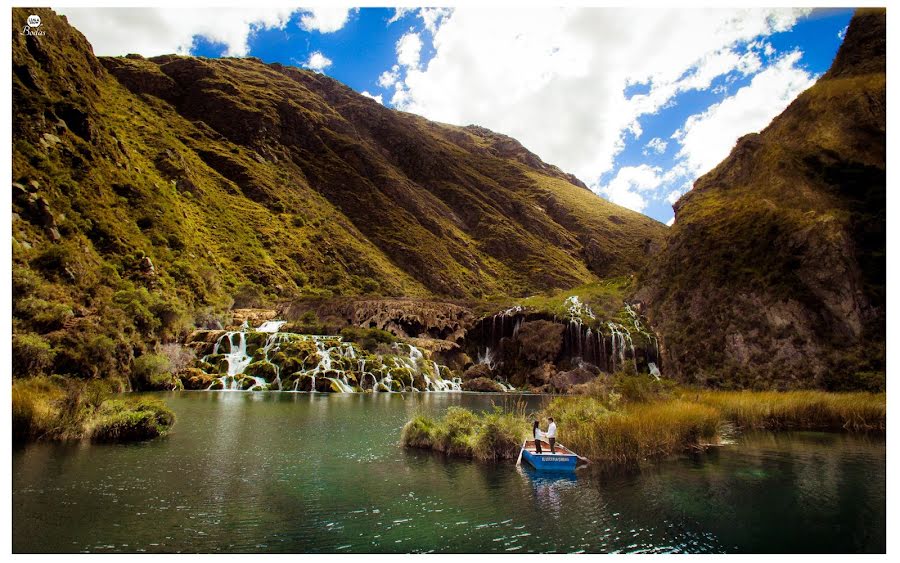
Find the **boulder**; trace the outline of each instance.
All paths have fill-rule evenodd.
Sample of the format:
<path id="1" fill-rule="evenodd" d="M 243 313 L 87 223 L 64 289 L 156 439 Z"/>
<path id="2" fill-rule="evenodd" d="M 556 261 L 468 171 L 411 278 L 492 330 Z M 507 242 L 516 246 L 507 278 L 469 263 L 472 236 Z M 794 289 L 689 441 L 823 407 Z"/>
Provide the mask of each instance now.
<path id="1" fill-rule="evenodd" d="M 503 392 L 503 387 L 497 382 L 486 377 L 478 377 L 464 382 L 461 387 L 463 391 L 489 392 Z"/>
<path id="2" fill-rule="evenodd" d="M 558 373 L 552 376 L 549 383 L 555 392 L 566 393 L 571 391 L 574 386 L 587 383 L 596 377 L 597 373 L 585 367 L 579 367 L 570 371 Z"/>
<path id="3" fill-rule="evenodd" d="M 210 375 L 195 367 L 193 368 L 184 368 L 177 373 L 177 376 L 186 390 L 203 390 L 209 388 L 213 381 L 213 376 Z"/>
<path id="4" fill-rule="evenodd" d="M 493 377 L 493 370 L 486 364 L 475 364 L 463 373 L 462 377 L 463 381 L 473 380 L 481 378 L 490 379 Z"/>

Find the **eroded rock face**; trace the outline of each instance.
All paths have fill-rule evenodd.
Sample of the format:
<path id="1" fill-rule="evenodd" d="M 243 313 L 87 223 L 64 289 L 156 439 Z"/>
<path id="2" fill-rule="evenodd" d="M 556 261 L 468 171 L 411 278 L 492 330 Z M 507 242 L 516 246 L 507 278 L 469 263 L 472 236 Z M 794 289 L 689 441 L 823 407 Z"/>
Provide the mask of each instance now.
<path id="1" fill-rule="evenodd" d="M 885 319 L 886 71 L 885 62 L 886 15 L 882 9 L 858 10 L 830 70 L 814 86 L 802 94 L 762 132 L 741 137 L 729 157 L 702 178 L 675 204 L 676 220 L 662 251 L 642 275 L 644 287 L 638 294 L 649 303 L 649 317 L 660 334 L 667 373 L 700 384 L 760 388 L 833 387 L 832 381 L 885 370 Z"/>
<path id="2" fill-rule="evenodd" d="M 376 328 L 388 331 L 398 336 L 405 337 L 439 339 L 457 343 L 461 342 L 472 319 L 472 314 L 468 309 L 448 303 L 425 301 L 401 300 L 366 300 L 349 303 L 341 308 L 340 312 L 351 325 L 368 328 Z"/>
<path id="3" fill-rule="evenodd" d="M 232 327 L 239 327 L 245 322 L 251 327 L 257 327 L 266 321 L 276 318 L 277 314 L 276 310 L 270 309 L 232 309 Z"/>

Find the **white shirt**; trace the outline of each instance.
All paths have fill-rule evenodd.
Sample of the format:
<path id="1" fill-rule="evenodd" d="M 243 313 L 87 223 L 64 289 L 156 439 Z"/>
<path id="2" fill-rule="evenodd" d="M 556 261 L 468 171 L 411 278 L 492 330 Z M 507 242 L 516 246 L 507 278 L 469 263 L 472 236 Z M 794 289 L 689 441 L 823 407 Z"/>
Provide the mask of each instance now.
<path id="1" fill-rule="evenodd" d="M 556 437 L 556 426 L 555 422 L 551 422 L 548 427 L 548 429 L 546 435 L 547 439 Z"/>

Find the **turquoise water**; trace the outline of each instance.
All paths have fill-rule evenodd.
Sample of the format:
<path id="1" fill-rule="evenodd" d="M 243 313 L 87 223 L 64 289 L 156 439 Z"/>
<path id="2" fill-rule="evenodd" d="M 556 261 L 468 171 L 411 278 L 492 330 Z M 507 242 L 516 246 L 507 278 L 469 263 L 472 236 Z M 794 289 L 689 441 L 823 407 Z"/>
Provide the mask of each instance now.
<path id="1" fill-rule="evenodd" d="M 885 443 L 883 438 L 827 433 L 746 434 L 733 444 L 618 475 L 579 470 L 576 478 L 546 478 L 511 465 L 489 466 L 397 447 L 399 432 L 406 420 L 419 410 L 440 415 L 451 404 L 486 410 L 497 397 L 474 394 L 317 395 L 274 393 L 183 392 L 161 395 L 177 413 L 178 423 L 169 437 L 137 445 L 81 445 L 35 444 L 13 451 L 13 552 L 781 552 L 885 552 Z"/>

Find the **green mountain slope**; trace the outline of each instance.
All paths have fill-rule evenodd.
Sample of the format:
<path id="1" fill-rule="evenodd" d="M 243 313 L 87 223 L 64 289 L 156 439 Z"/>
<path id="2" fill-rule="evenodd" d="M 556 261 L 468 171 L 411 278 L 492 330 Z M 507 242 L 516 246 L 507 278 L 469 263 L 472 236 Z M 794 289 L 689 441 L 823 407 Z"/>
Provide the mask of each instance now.
<path id="1" fill-rule="evenodd" d="M 13 35 L 13 217 L 14 365 L 17 375 L 42 372 L 81 375 L 127 374 L 135 356 L 181 336 L 229 308 L 312 295 L 365 295 L 476 298 L 569 287 L 638 271 L 663 240 L 664 225 L 600 199 L 572 177 L 544 163 L 514 140 L 477 127 L 453 127 L 384 108 L 326 76 L 253 59 L 206 59 L 178 56 L 95 58 L 85 37 L 50 10 L 14 10 L 16 26 L 32 12 L 41 15 L 43 36 Z"/>
<path id="2" fill-rule="evenodd" d="M 642 296 L 649 302 L 652 320 L 661 334 L 667 369 L 687 381 L 734 386 L 821 386 L 836 388 L 875 386 L 884 367 L 885 322 L 885 80 L 885 10 L 862 10 L 855 15 L 831 69 L 760 133 L 742 137 L 728 158 L 706 175 L 676 205 L 676 220 L 663 251 L 645 272 Z"/>

